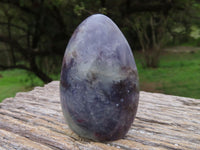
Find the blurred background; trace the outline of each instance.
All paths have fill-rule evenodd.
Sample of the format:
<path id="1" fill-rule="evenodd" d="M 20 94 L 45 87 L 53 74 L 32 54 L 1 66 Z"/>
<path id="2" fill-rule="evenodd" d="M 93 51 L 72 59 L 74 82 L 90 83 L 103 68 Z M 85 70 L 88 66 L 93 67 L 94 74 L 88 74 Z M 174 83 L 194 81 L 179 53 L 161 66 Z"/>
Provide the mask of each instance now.
<path id="1" fill-rule="evenodd" d="M 7 97 L 15 96 L 16 92 L 30 90 L 35 86 L 41 86 L 53 80 L 59 80 L 61 68 L 61 64 L 67 43 L 77 26 L 87 17 L 96 13 L 101 13 L 106 15 L 112 19 L 119 27 L 127 39 L 132 49 L 135 58 L 139 73 L 140 81 L 140 89 L 145 91 L 162 93 L 196 98 L 200 99 L 200 0 L 0 0 L 0 101 Z"/>

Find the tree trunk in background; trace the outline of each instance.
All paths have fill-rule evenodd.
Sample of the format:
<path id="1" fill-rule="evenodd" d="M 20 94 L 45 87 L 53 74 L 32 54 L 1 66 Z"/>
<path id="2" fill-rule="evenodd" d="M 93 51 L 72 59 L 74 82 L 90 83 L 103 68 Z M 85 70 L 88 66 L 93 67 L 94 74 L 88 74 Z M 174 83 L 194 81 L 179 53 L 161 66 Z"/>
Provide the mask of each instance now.
<path id="1" fill-rule="evenodd" d="M 48 83 L 52 81 L 52 79 L 50 77 L 37 67 L 37 65 L 35 61 L 35 57 L 33 55 L 30 59 L 30 63 L 31 71 L 37 75 L 44 83 Z"/>
<path id="2" fill-rule="evenodd" d="M 162 15 L 147 14 L 145 17 L 145 15 L 141 17 L 136 18 L 136 22 L 134 25 L 134 29 L 136 30 L 142 50 L 144 58 L 144 66 L 149 67 L 155 68 L 158 67 L 159 63 L 159 59 L 160 55 L 162 49 L 161 49 L 165 41 L 164 40 L 164 30 L 167 19 Z"/>
<path id="3" fill-rule="evenodd" d="M 11 18 L 12 17 L 8 16 L 8 23 L 7 27 L 9 40 L 13 39 L 12 38 L 11 31 L 11 24 L 10 26 L 11 22 Z M 13 66 L 14 64 L 15 66 L 16 62 L 14 51 L 14 47 L 12 45 L 8 45 L 10 46 L 10 52 L 12 59 Z"/>

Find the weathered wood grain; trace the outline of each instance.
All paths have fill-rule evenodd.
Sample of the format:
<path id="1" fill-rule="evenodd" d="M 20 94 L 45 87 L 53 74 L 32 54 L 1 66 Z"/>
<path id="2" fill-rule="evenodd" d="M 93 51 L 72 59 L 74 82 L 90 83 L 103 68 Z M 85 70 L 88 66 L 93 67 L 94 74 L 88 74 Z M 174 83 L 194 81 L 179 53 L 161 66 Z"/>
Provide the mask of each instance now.
<path id="1" fill-rule="evenodd" d="M 137 116 L 131 128 L 125 138 L 117 141 L 104 143 L 100 143 L 82 139 L 70 130 L 64 120 L 62 115 L 59 97 L 59 81 L 54 81 L 44 87 L 37 87 L 32 91 L 24 93 L 18 93 L 15 98 L 6 98 L 0 105 L 0 149 L 3 150 L 23 149 L 38 150 L 65 150 L 70 149 L 74 150 L 78 149 L 85 150 L 91 149 L 97 150 L 104 149 L 108 150 L 123 149 L 127 150 L 131 149 L 174 149 L 187 150 L 192 149 L 196 150 L 200 149 L 200 100 L 175 96 L 154 93 L 140 92 L 140 101 Z"/>

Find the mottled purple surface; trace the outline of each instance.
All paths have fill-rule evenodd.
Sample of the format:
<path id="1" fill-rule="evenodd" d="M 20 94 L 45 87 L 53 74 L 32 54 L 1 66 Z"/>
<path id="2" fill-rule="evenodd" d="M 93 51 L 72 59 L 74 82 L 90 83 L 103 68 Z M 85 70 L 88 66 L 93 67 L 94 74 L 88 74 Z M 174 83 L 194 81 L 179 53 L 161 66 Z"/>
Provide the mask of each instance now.
<path id="1" fill-rule="evenodd" d="M 108 17 L 98 14 L 89 17 L 80 24 L 72 36 L 69 42 L 64 56 L 61 74 L 60 91 L 62 108 L 64 116 L 68 124 L 73 131 L 82 137 L 83 137 L 97 141 L 106 141 L 119 139 L 124 137 L 133 122 L 137 109 L 139 96 L 138 79 L 137 69 L 135 63 L 131 50 L 127 41 L 117 26 Z"/>

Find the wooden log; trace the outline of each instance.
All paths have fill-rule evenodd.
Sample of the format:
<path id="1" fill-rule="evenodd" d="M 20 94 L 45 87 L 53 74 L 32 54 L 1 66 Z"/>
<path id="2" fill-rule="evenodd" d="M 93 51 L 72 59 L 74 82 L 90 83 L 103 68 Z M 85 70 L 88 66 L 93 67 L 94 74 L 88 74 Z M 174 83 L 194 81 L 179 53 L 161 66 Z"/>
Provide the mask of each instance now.
<path id="1" fill-rule="evenodd" d="M 59 91 L 59 81 L 54 81 L 42 87 L 36 87 L 33 91 L 15 94 L 17 95 L 13 98 L 6 98 L 0 105 L 0 149 L 3 150 L 23 149 L 40 150 L 74 150 L 79 149 L 88 150 L 99 150 L 104 149 L 108 150 L 123 149 L 127 150 L 138 149 L 178 149 L 183 150 L 196 149 L 200 149 L 200 100 L 175 96 L 160 94 L 156 93 L 140 92 L 140 101 L 137 116 L 127 135 L 122 139 L 115 141 L 103 143 L 95 142 L 81 138 L 70 130 L 63 117 L 60 104 Z"/>

